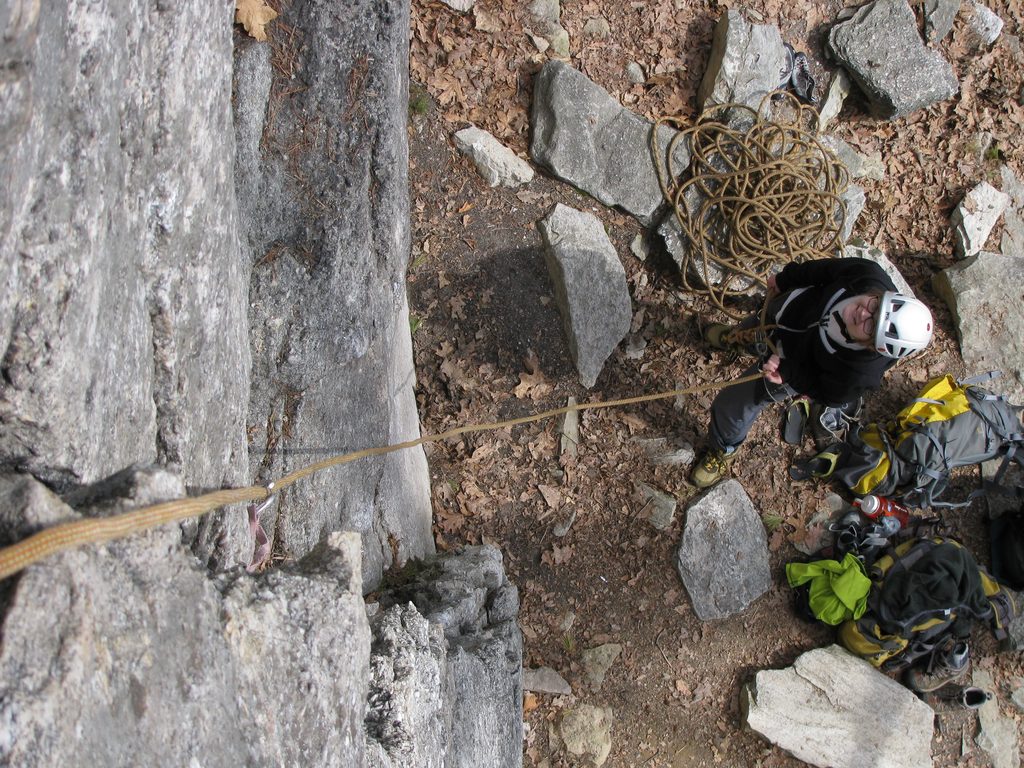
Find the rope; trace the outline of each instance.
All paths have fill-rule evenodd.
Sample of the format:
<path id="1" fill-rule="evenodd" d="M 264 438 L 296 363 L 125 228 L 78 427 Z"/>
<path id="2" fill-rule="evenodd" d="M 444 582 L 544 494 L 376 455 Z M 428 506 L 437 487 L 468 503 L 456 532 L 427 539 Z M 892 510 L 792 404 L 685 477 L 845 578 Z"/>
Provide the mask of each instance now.
<path id="1" fill-rule="evenodd" d="M 609 401 L 571 405 L 505 421 L 465 426 L 391 445 L 366 449 L 338 455 L 301 468 L 268 485 L 216 491 L 192 498 L 174 500 L 109 517 L 82 519 L 48 528 L 0 551 L 0 579 L 4 579 L 48 556 L 86 544 L 111 541 L 161 525 L 203 515 L 213 510 L 230 504 L 262 500 L 308 476 L 320 471 L 367 457 L 381 455 L 474 432 L 492 431 L 554 417 L 574 411 L 597 410 L 675 397 L 747 382 L 761 377 L 759 373 L 728 382 L 715 382 L 667 392 Z"/>
<path id="2" fill-rule="evenodd" d="M 684 118 L 667 116 L 657 120 L 651 135 L 651 149 L 663 195 L 672 207 L 687 247 L 679 265 L 685 289 L 709 296 L 718 308 L 733 318 L 740 316 L 724 306 L 727 298 L 745 293 L 754 284 L 764 285 L 778 264 L 830 257 L 843 246 L 841 234 L 847 215 L 842 196 L 849 184 L 849 174 L 842 162 L 816 139 L 817 113 L 787 93 L 767 95 L 756 110 L 741 104 L 724 104 L 703 112 L 692 126 Z M 686 142 L 690 160 L 685 182 L 674 156 L 680 142 Z M 661 158 L 657 140 L 662 125 L 677 131 L 667 146 L 665 158 Z M 774 100 L 782 98 L 775 111 L 789 104 L 789 113 L 772 122 L 763 114 Z M 744 132 L 716 119 L 722 112 L 730 124 L 751 123 Z M 808 123 L 815 133 L 800 127 Z"/>

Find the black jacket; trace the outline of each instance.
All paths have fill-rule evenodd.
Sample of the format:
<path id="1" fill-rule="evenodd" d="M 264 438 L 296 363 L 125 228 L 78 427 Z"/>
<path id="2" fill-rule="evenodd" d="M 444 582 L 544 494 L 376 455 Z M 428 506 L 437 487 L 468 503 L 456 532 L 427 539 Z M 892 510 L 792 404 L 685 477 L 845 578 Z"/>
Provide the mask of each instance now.
<path id="1" fill-rule="evenodd" d="M 783 356 L 778 370 L 784 381 L 798 391 L 826 405 L 839 406 L 851 402 L 868 391 L 879 388 L 884 372 L 897 361 L 867 348 L 855 350 L 844 347 L 825 337 L 823 324 L 827 323 L 829 311 L 838 301 L 861 294 L 896 290 L 894 283 L 874 261 L 857 258 L 841 258 L 788 264 L 775 278 L 781 295 L 800 288 L 807 289 L 791 298 L 775 321 L 782 327 L 771 331 L 771 337 L 781 343 Z"/>

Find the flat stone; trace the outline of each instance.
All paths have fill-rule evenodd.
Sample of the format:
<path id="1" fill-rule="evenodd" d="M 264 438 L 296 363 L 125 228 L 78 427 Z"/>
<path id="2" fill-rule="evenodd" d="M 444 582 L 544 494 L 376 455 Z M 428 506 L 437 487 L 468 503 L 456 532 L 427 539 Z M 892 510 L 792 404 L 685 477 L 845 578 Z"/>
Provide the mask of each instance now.
<path id="1" fill-rule="evenodd" d="M 835 72 L 820 106 L 818 116 L 818 132 L 822 134 L 841 111 L 846 99 L 849 95 L 853 85 L 849 76 L 844 69 L 838 68 Z"/>
<path id="2" fill-rule="evenodd" d="M 974 0 L 968 3 L 968 8 L 966 13 L 968 30 L 979 47 L 991 46 L 1000 37 L 1004 24 L 1003 20 L 993 11 L 985 5 Z"/>
<path id="3" fill-rule="evenodd" d="M 564 711 L 559 726 L 558 733 L 567 751 L 578 757 L 589 756 L 597 767 L 604 764 L 611 750 L 611 727 L 613 715 L 612 709 L 584 704 Z"/>
<path id="4" fill-rule="evenodd" d="M 745 609 L 755 600 L 771 588 L 766 532 L 760 518 L 751 501 L 738 481 L 730 479 L 712 488 L 688 507 L 685 528 L 676 564 L 698 617 L 703 621 L 731 616 Z"/>
<path id="5" fill-rule="evenodd" d="M 1024 255 L 1004 255 L 983 251 L 957 263 L 934 276 L 933 287 L 950 308 L 956 327 L 966 371 L 978 374 L 990 370 L 1001 370 L 1004 374 L 991 385 L 1015 403 L 1024 402 L 1024 311 L 1020 299 L 1020 286 L 1024 284 Z"/>
<path id="6" fill-rule="evenodd" d="M 499 186 L 514 187 L 533 181 L 534 171 L 528 163 L 520 158 L 510 149 L 503 145 L 489 132 L 472 126 L 459 131 L 455 135 L 455 144 L 461 151 L 472 159 L 479 173 L 491 187 Z"/>
<path id="7" fill-rule="evenodd" d="M 645 500 L 645 507 L 648 511 L 647 519 L 653 527 L 659 530 L 667 530 L 673 522 L 677 504 L 675 497 L 665 493 L 645 483 L 637 483 L 638 489 Z"/>
<path id="8" fill-rule="evenodd" d="M 906 0 L 877 0 L 860 8 L 851 19 L 835 25 L 829 33 L 828 45 L 833 55 L 848 71 L 852 79 L 864 93 L 874 114 L 880 118 L 894 119 L 950 98 L 958 92 L 959 85 L 952 67 L 937 51 L 926 47 L 919 36 L 915 15 Z"/>
<path id="9" fill-rule="evenodd" d="M 559 695 L 570 695 L 572 691 L 570 686 L 558 672 L 548 667 L 523 670 L 523 688 L 527 691 Z"/>
<path id="10" fill-rule="evenodd" d="M 745 686 L 741 694 L 742 716 L 748 726 L 801 761 L 822 768 L 930 768 L 934 712 L 911 691 L 837 645 L 806 651 L 787 669 L 758 671 L 753 683 Z"/>
<path id="11" fill-rule="evenodd" d="M 608 20 L 603 17 L 595 17 L 587 20 L 584 25 L 583 32 L 584 36 L 592 39 L 601 40 L 608 38 L 610 31 L 610 26 Z"/>
<path id="12" fill-rule="evenodd" d="M 633 215 L 646 227 L 664 201 L 650 147 L 651 122 L 625 109 L 602 88 L 564 62 L 553 60 L 547 62 L 535 78 L 531 116 L 532 134 L 530 153 L 534 161 L 550 169 L 556 176 L 593 196 L 606 205 L 618 207 Z M 658 135 L 660 158 L 666 156 L 674 132 L 664 126 Z M 685 168 L 690 164 L 685 142 L 679 142 L 674 155 L 675 168 Z"/>
<path id="13" fill-rule="evenodd" d="M 962 0 L 924 0 L 925 26 L 926 40 L 931 43 L 937 43 L 943 40 L 952 29 L 956 17 L 962 4 Z"/>
<path id="14" fill-rule="evenodd" d="M 1003 191 L 1010 196 L 1010 203 L 1004 214 L 1004 228 L 1001 243 L 1001 252 L 1008 254 L 1024 255 L 1024 184 L 1015 175 L 1012 169 L 1006 165 L 1001 165 L 1000 172 Z"/>
<path id="15" fill-rule="evenodd" d="M 634 61 L 630 61 L 626 67 L 626 74 L 631 83 L 638 84 L 644 83 L 646 80 L 646 76 L 643 69 L 640 64 Z"/>
<path id="16" fill-rule="evenodd" d="M 571 354 L 580 376 L 581 383 L 588 388 L 594 385 L 606 359 L 629 331 L 632 318 L 632 310 L 624 269 L 600 221 L 596 216 L 558 204 L 549 216 L 538 224 L 545 243 L 545 258 L 563 320 Z"/>
<path id="17" fill-rule="evenodd" d="M 885 167 L 880 153 L 875 152 L 870 155 L 864 155 L 856 150 L 846 142 L 838 137 L 830 135 L 819 136 L 819 141 L 834 153 L 847 168 L 852 178 L 866 178 L 877 181 L 882 181 L 885 176 Z"/>
<path id="18" fill-rule="evenodd" d="M 951 222 L 954 228 L 954 238 L 955 252 L 959 258 L 970 256 L 982 250 L 992 230 L 1010 203 L 1010 196 L 998 190 L 988 183 L 983 181 L 968 192 L 964 199 L 952 213 Z"/>
<path id="19" fill-rule="evenodd" d="M 764 96 L 778 88 L 781 73 L 787 63 L 787 56 L 780 32 L 776 26 L 748 23 L 739 10 L 729 9 L 720 18 L 715 28 L 708 64 L 697 95 L 698 105 L 703 109 L 727 103 L 741 103 L 756 108 Z"/>
<path id="20" fill-rule="evenodd" d="M 622 652 L 622 645 L 610 643 L 584 650 L 581 654 L 581 663 L 588 678 L 595 688 L 600 688 L 609 669 Z"/>

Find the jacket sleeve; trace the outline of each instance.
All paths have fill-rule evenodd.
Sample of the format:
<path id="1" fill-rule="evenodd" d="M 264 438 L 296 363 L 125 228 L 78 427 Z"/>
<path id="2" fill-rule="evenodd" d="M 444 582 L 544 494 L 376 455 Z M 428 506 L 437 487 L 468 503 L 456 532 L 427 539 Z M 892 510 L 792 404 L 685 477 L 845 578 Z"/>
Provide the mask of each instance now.
<path id="1" fill-rule="evenodd" d="M 823 259 L 787 264 L 776 277 L 776 283 L 780 292 L 786 292 L 801 287 L 824 286 L 836 283 L 843 283 L 850 285 L 866 280 L 880 283 L 887 286 L 892 284 L 885 272 L 877 263 L 868 259 L 852 257 Z"/>

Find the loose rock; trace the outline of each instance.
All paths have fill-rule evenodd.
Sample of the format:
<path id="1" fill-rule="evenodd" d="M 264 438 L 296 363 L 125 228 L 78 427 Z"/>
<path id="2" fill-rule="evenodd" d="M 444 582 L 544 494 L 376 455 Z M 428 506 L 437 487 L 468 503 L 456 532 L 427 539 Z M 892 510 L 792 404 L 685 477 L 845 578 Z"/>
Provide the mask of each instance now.
<path id="1" fill-rule="evenodd" d="M 846 99 L 849 95 L 853 85 L 849 76 L 844 69 L 840 68 L 835 71 L 818 113 L 818 132 L 824 132 L 829 124 L 839 115 Z"/>
<path id="2" fill-rule="evenodd" d="M 869 245 L 859 237 L 847 243 L 841 255 L 845 258 L 855 257 L 868 259 L 878 264 L 893 281 L 898 292 L 913 297 L 917 297 L 909 284 L 896 267 L 880 249 Z"/>
<path id="3" fill-rule="evenodd" d="M 873 113 L 882 118 L 894 119 L 952 97 L 960 88 L 951 65 L 936 51 L 925 46 L 918 33 L 915 16 L 906 0 L 877 0 L 858 10 L 851 19 L 834 26 L 829 35 L 828 44 L 834 56 L 847 70 L 868 99 Z"/>
<path id="4" fill-rule="evenodd" d="M 716 486 L 688 507 L 686 524 L 679 552 L 677 565 L 698 617 L 703 620 L 729 617 L 745 609 L 755 600 L 771 588 L 766 533 L 758 513 L 738 481 L 728 480 Z"/>
<path id="5" fill-rule="evenodd" d="M 502 144 L 491 133 L 475 127 L 470 127 L 459 131 L 455 135 L 455 142 L 458 148 L 472 159 L 479 173 L 491 187 L 499 186 L 516 187 L 533 180 L 534 172 L 531 166 Z"/>
<path id="6" fill-rule="evenodd" d="M 1000 714 L 998 698 L 993 698 L 978 709 L 979 730 L 975 743 L 989 755 L 993 768 L 1020 768 L 1019 736 L 1014 720 Z M 972 674 L 974 686 L 990 691 L 998 690 L 992 677 L 988 671 L 975 668 Z"/>
<path id="7" fill-rule="evenodd" d="M 960 259 L 982 251 L 993 228 L 1009 204 L 1010 197 L 986 182 L 981 182 L 968 193 L 952 214 L 951 221 L 954 228 L 954 239 L 956 254 Z"/>
<path id="8" fill-rule="evenodd" d="M 957 14 L 962 4 L 962 0 L 925 0 L 924 4 L 925 22 L 925 31 L 927 42 L 936 43 L 941 41 L 948 35 L 952 28 Z"/>
<path id="9" fill-rule="evenodd" d="M 632 61 L 627 64 L 626 71 L 627 76 L 631 83 L 640 84 L 646 81 L 646 76 L 640 64 L 634 61 Z"/>
<path id="10" fill-rule="evenodd" d="M 592 39 L 601 40 L 608 38 L 610 31 L 610 26 L 608 20 L 603 17 L 596 17 L 588 19 L 584 26 L 583 32 L 584 36 Z"/>
<path id="11" fill-rule="evenodd" d="M 659 530 L 665 530 L 669 528 L 673 521 L 677 504 L 675 497 L 662 492 L 645 483 L 638 483 L 637 488 L 645 499 L 645 506 L 648 510 L 648 520 L 653 527 Z"/>
<path id="12" fill-rule="evenodd" d="M 588 388 L 593 386 L 607 357 L 629 331 L 632 315 L 631 304 L 624 269 L 600 221 L 596 216 L 558 204 L 550 215 L 538 224 L 545 242 L 545 257 L 565 327 L 571 353 L 583 385 Z"/>
<path id="13" fill-rule="evenodd" d="M 621 653 L 622 645 L 610 643 L 585 650 L 581 653 L 581 662 L 588 678 L 595 688 L 600 688 L 609 669 Z"/>
<path id="14" fill-rule="evenodd" d="M 727 103 L 741 103 L 756 108 L 765 94 L 778 89 L 781 74 L 787 63 L 786 51 L 778 28 L 770 25 L 748 23 L 739 11 L 731 9 L 721 16 L 715 28 L 709 60 L 697 97 L 701 109 Z"/>
<path id="15" fill-rule="evenodd" d="M 859 768 L 868 765 L 878 768 L 931 768 L 931 746 L 934 712 L 909 690 L 837 645 L 812 650 L 800 656 L 790 669 L 758 671 L 754 683 L 745 687 L 740 698 L 747 725 L 802 761 L 823 768 Z"/>
<path id="16" fill-rule="evenodd" d="M 1017 403 L 1024 402 L 1024 317 L 1020 310 L 1020 286 L 1024 284 L 1024 255 L 1003 255 L 982 251 L 936 274 L 933 279 L 934 290 L 950 307 L 960 341 L 961 352 L 967 371 L 977 373 L 995 369 L 1003 371 L 1003 375 L 991 385 Z"/>
<path id="17" fill-rule="evenodd" d="M 560 737 L 567 751 L 576 756 L 589 755 L 593 760 L 595 766 L 601 766 L 606 761 L 611 749 L 611 740 L 610 733 L 613 713 L 611 708 L 602 708 L 585 704 L 564 711 L 558 731 Z"/>
<path id="18" fill-rule="evenodd" d="M 572 691 L 570 686 L 558 672 L 548 667 L 523 670 L 523 689 L 528 691 L 558 695 L 570 695 Z"/>
<path id="19" fill-rule="evenodd" d="M 992 46 L 1001 34 L 1004 24 L 1003 20 L 993 11 L 986 6 L 976 0 L 972 0 L 968 5 L 967 14 L 967 23 L 969 31 L 978 47 Z"/>

